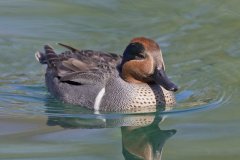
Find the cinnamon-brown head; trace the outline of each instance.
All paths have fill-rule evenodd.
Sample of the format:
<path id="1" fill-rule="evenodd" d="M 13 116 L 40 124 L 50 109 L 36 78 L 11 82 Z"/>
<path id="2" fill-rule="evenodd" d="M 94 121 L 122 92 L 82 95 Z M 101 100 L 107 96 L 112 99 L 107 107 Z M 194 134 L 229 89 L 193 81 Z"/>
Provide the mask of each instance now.
<path id="1" fill-rule="evenodd" d="M 154 41 L 150 39 L 143 37 L 139 37 L 131 40 L 130 44 L 127 46 L 123 54 L 123 58 L 122 62 L 120 66 L 121 73 L 121 77 L 126 81 L 130 83 L 156 83 L 168 90 L 175 91 L 177 90 L 177 86 L 171 82 L 168 78 L 165 73 L 165 67 L 160 48 L 158 44 Z"/>

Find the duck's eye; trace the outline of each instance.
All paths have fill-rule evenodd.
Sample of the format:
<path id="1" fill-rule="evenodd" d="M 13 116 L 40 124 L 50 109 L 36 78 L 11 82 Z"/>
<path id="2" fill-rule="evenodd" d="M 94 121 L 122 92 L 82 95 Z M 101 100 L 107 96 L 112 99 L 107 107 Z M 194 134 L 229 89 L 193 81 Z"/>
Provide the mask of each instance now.
<path id="1" fill-rule="evenodd" d="M 135 59 L 140 59 L 138 60 L 143 59 L 145 58 L 145 54 L 143 53 L 137 53 L 135 57 Z"/>

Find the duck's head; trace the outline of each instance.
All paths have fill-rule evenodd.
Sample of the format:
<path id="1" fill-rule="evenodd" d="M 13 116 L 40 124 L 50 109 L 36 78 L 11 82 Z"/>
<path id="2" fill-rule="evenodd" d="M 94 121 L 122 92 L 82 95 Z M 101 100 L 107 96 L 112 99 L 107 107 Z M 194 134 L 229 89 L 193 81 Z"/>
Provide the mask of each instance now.
<path id="1" fill-rule="evenodd" d="M 154 41 L 150 39 L 143 37 L 139 37 L 131 40 L 130 44 L 127 46 L 123 54 L 123 58 L 121 63 L 120 68 L 121 77 L 126 81 L 130 83 L 155 83 L 160 85 L 167 90 L 172 91 L 176 91 L 179 89 L 178 88 L 174 83 L 170 81 L 165 72 L 165 67 L 161 51 L 159 45 Z"/>

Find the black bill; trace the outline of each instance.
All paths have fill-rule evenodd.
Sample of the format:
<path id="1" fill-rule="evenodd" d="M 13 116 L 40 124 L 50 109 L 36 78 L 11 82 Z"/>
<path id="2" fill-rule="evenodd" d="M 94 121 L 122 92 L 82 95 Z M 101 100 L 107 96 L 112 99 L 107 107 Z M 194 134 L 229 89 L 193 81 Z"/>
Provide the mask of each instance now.
<path id="1" fill-rule="evenodd" d="M 157 68 L 155 71 L 154 75 L 153 77 L 155 82 L 160 85 L 167 90 L 176 92 L 178 89 L 177 85 L 176 85 L 172 82 L 170 81 L 165 72 L 162 68 L 160 69 Z"/>

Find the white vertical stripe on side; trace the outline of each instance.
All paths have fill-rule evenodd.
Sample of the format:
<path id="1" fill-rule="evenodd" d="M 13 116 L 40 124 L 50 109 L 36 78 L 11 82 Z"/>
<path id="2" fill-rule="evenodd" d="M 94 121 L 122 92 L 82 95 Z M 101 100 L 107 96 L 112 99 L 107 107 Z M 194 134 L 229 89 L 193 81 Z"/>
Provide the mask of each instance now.
<path id="1" fill-rule="evenodd" d="M 95 99 L 94 108 L 95 111 L 99 111 L 99 106 L 100 108 L 101 101 L 105 93 L 105 88 L 102 88 L 97 95 Z"/>

